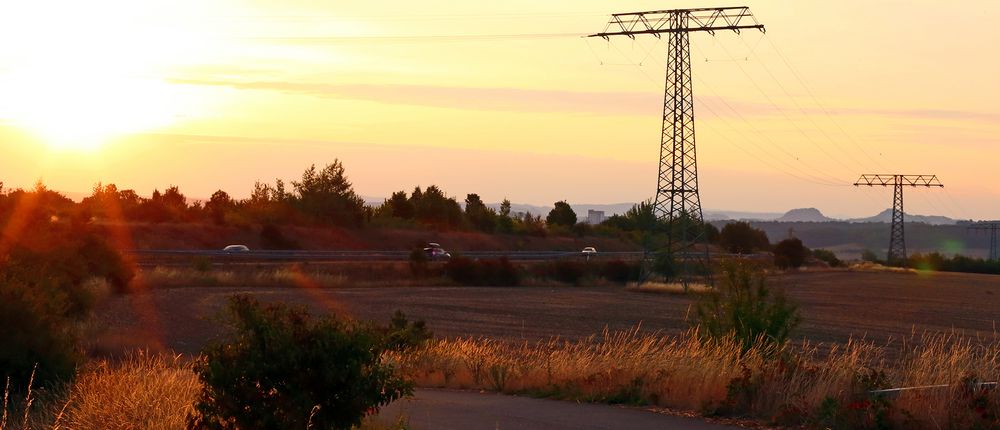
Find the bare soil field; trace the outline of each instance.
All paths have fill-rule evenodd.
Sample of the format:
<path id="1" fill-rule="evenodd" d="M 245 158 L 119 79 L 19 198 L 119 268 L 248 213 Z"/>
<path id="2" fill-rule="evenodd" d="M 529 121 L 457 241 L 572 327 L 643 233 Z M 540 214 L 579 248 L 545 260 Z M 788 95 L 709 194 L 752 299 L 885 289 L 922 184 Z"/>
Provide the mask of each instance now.
<path id="1" fill-rule="evenodd" d="M 688 319 L 694 317 L 693 298 L 676 295 L 630 292 L 621 287 L 380 287 L 358 288 L 238 288 L 222 287 L 166 288 L 144 293 L 112 297 L 98 308 L 92 344 L 93 354 L 111 354 L 137 347 L 195 353 L 224 330 L 220 315 L 229 296 L 239 293 L 251 294 L 263 301 L 276 301 L 305 305 L 315 313 L 332 311 L 358 318 L 386 321 L 397 308 L 413 319 L 424 319 L 437 336 L 485 336 L 515 341 L 547 339 L 556 336 L 572 339 L 600 333 L 603 329 L 618 330 L 641 326 L 642 330 L 676 333 L 689 327 Z M 793 273 L 774 278 L 772 283 L 784 287 L 791 299 L 799 305 L 803 321 L 796 338 L 825 343 L 841 343 L 853 338 L 864 338 L 892 346 L 907 338 L 927 332 L 956 332 L 968 337 L 998 338 L 996 323 L 1000 318 L 1000 276 L 945 273 L 923 274 L 831 271 Z"/>

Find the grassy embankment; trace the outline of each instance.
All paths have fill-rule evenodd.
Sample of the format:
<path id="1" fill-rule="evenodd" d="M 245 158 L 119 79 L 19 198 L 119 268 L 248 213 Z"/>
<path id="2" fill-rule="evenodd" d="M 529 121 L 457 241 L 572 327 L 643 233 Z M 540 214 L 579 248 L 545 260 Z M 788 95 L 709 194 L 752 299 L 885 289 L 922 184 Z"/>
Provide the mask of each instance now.
<path id="1" fill-rule="evenodd" d="M 397 363 L 421 386 L 476 389 L 591 402 L 651 405 L 709 415 L 731 415 L 752 417 L 773 423 L 822 428 L 995 428 L 1000 405 L 997 391 L 972 387 L 973 381 L 996 380 L 1000 373 L 1000 343 L 982 345 L 972 340 L 945 335 L 931 335 L 909 341 L 898 360 L 886 360 L 882 349 L 870 343 L 852 342 L 821 354 L 809 344 L 792 347 L 757 346 L 743 353 L 739 342 L 702 342 L 694 331 L 675 337 L 626 332 L 604 333 L 575 343 L 557 339 L 536 343 L 507 343 L 489 339 L 440 339 L 408 355 L 385 357 Z M 43 408 L 31 415 L 31 428 L 181 428 L 201 386 L 188 363 L 178 357 L 137 355 L 118 363 L 95 362 L 80 371 L 75 382 L 61 394 L 46 393 L 41 396 Z M 906 391 L 892 398 L 869 394 L 874 389 L 940 384 L 948 387 Z M 18 408 L 12 407 L 4 429 L 20 428 Z"/>

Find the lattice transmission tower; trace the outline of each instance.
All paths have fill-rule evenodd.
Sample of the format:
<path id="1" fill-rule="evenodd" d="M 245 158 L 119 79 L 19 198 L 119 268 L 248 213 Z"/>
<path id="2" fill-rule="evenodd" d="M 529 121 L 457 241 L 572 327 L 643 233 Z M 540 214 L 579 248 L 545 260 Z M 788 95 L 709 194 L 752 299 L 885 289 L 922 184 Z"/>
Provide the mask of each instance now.
<path id="1" fill-rule="evenodd" d="M 991 221 L 989 222 L 979 222 L 967 228 L 970 230 L 979 230 L 986 231 L 989 236 L 990 249 L 989 254 L 989 261 L 998 261 L 1000 258 L 1000 253 L 998 253 L 998 232 L 1000 232 L 1000 221 Z"/>
<path id="2" fill-rule="evenodd" d="M 890 242 L 887 254 L 887 264 L 905 266 L 907 256 L 905 242 L 903 196 L 903 187 L 944 187 L 935 175 L 913 175 L 891 174 L 863 174 L 854 185 L 859 186 L 894 186 L 894 194 L 891 227 Z"/>
<path id="3" fill-rule="evenodd" d="M 707 32 L 711 34 L 719 30 L 731 30 L 738 33 L 744 29 L 765 30 L 752 15 L 748 7 L 722 7 L 649 11 L 613 14 L 604 31 L 587 37 L 599 37 L 609 40 L 613 36 L 626 36 L 634 40 L 637 35 L 647 34 L 659 38 L 665 33 L 667 38 L 667 57 L 658 176 L 653 210 L 657 218 L 666 221 L 668 235 L 665 251 L 670 258 L 683 261 L 676 274 L 686 287 L 694 272 L 709 273 L 709 254 L 707 246 L 697 249 L 696 244 L 704 244 L 706 236 L 698 186 L 693 95 L 689 32 Z"/>

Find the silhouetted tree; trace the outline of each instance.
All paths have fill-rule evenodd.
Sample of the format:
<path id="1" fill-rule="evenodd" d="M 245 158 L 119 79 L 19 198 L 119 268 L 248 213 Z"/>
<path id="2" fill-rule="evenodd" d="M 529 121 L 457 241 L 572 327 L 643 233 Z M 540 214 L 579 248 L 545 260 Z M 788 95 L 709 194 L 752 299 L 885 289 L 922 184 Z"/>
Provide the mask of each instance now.
<path id="1" fill-rule="evenodd" d="M 610 217 L 601 224 L 624 231 L 661 231 L 665 229 L 664 225 L 661 221 L 657 220 L 652 203 L 648 201 L 644 201 L 634 206 L 621 215 L 614 215 Z"/>
<path id="2" fill-rule="evenodd" d="M 387 215 L 397 218 L 406 219 L 413 219 L 415 214 L 415 209 L 413 203 L 409 200 L 405 191 L 399 191 L 393 193 L 389 199 L 385 203 Z"/>
<path id="3" fill-rule="evenodd" d="M 484 204 L 479 195 L 474 194 L 468 194 L 465 200 L 465 214 L 470 223 L 478 230 L 485 232 L 494 232 L 496 225 L 496 220 L 497 216 L 495 212 Z"/>
<path id="4" fill-rule="evenodd" d="M 751 253 L 757 250 L 767 249 L 770 243 L 765 232 L 755 228 L 746 222 L 733 222 L 725 225 L 720 232 L 719 237 L 719 243 L 731 253 L 744 254 Z"/>
<path id="5" fill-rule="evenodd" d="M 551 210 L 546 218 L 546 223 L 550 226 L 560 225 L 569 227 L 577 223 L 577 218 L 576 214 L 571 207 L 566 201 L 559 201 L 554 204 L 554 208 Z"/>
<path id="6" fill-rule="evenodd" d="M 341 162 L 337 159 L 318 172 L 314 164 L 302 174 L 301 181 L 292 183 L 296 191 L 295 203 L 301 212 L 317 220 L 324 221 L 343 226 L 360 226 L 364 218 L 364 202 L 353 190 L 352 186 L 345 174 L 345 170 Z"/>
<path id="7" fill-rule="evenodd" d="M 225 215 L 235 207 L 235 203 L 228 193 L 222 190 L 217 190 L 206 204 L 205 207 L 214 223 L 220 225 L 225 224 Z"/>
<path id="8" fill-rule="evenodd" d="M 511 202 L 505 198 L 500 205 L 500 212 L 498 217 L 496 231 L 502 233 L 512 233 L 514 230 L 514 222 L 511 216 Z"/>
<path id="9" fill-rule="evenodd" d="M 416 219 L 425 224 L 438 227 L 447 227 L 452 228 L 457 227 L 461 224 L 462 218 L 462 210 L 458 202 L 453 198 L 449 198 L 436 186 L 432 185 L 422 192 L 419 187 L 415 189 L 410 198 L 414 205 Z"/>

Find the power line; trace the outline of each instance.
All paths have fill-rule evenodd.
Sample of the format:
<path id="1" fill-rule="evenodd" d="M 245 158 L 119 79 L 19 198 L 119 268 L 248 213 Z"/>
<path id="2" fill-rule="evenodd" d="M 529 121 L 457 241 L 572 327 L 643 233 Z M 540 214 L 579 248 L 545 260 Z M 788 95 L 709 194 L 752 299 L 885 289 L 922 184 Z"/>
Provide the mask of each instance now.
<path id="1" fill-rule="evenodd" d="M 760 60 L 759 56 L 753 53 L 750 55 L 758 60 L 757 62 L 761 65 L 764 70 L 773 80 L 801 114 L 808 119 L 811 124 L 829 141 L 835 145 L 839 151 L 846 154 L 848 158 L 860 167 L 864 167 L 864 164 L 859 162 L 849 151 L 845 151 L 836 140 L 832 139 L 826 132 L 824 128 L 821 127 L 814 121 L 812 116 L 803 109 L 796 99 L 773 73 L 766 63 Z"/>
<path id="2" fill-rule="evenodd" d="M 518 34 L 479 34 L 403 35 L 368 36 L 317 36 L 267 37 L 237 37 L 237 39 L 284 43 L 323 44 L 335 44 L 365 42 L 430 42 L 453 41 L 483 41 L 506 40 L 547 39 L 572 38 L 586 36 L 582 33 L 522 33 Z"/>
<path id="3" fill-rule="evenodd" d="M 850 170 L 851 168 L 842 162 L 839 158 L 835 157 L 824 148 L 813 140 L 809 134 L 805 133 L 799 125 L 789 117 L 787 113 L 767 94 L 757 82 L 743 67 L 739 62 L 734 62 L 737 67 L 748 79 L 757 90 L 786 120 L 790 124 L 809 142 L 816 147 L 828 157 L 839 164 L 846 169 Z M 724 45 L 718 44 L 731 59 L 732 56 Z"/>
<path id="4" fill-rule="evenodd" d="M 816 96 L 801 76 L 788 60 L 770 37 L 765 34 L 764 36 L 767 40 L 769 44 L 785 65 L 796 79 L 812 100 L 824 113 L 845 137 L 857 147 L 859 151 L 867 157 L 872 163 L 881 168 L 880 162 L 870 155 L 863 145 L 862 145 L 850 134 L 844 129 L 836 118 Z"/>
<path id="5" fill-rule="evenodd" d="M 733 123 L 726 119 L 726 115 L 719 113 L 704 97 L 696 97 L 700 105 L 706 108 L 712 116 L 720 121 L 730 130 L 740 136 L 744 142 L 748 143 L 775 162 L 783 164 L 785 168 L 774 165 L 765 158 L 761 158 L 756 152 L 748 150 L 734 140 L 730 139 L 723 134 L 717 135 L 728 143 L 760 162 L 783 174 L 802 181 L 819 185 L 837 187 L 846 187 L 851 185 L 842 182 L 834 176 L 820 169 L 805 165 L 801 158 L 789 152 L 781 146 L 772 141 L 768 135 L 760 130 L 734 107 L 711 86 L 698 76 L 692 75 L 712 95 L 740 120 L 747 125 L 756 136 L 791 159 L 803 165 L 801 167 L 787 161 L 783 157 L 774 155 L 764 146 L 744 134 Z M 609 46 L 615 49 L 618 53 L 641 73 L 643 77 L 653 84 L 659 85 L 643 68 L 641 64 L 636 62 L 616 45 L 609 42 Z M 588 46 L 602 65 L 609 65 L 596 54 L 588 42 Z M 813 174 L 808 171 L 822 172 L 827 178 Z M 710 124 L 702 123 L 702 125 L 714 129 Z M 656 42 L 652 48 L 658 47 L 661 42 Z"/>

